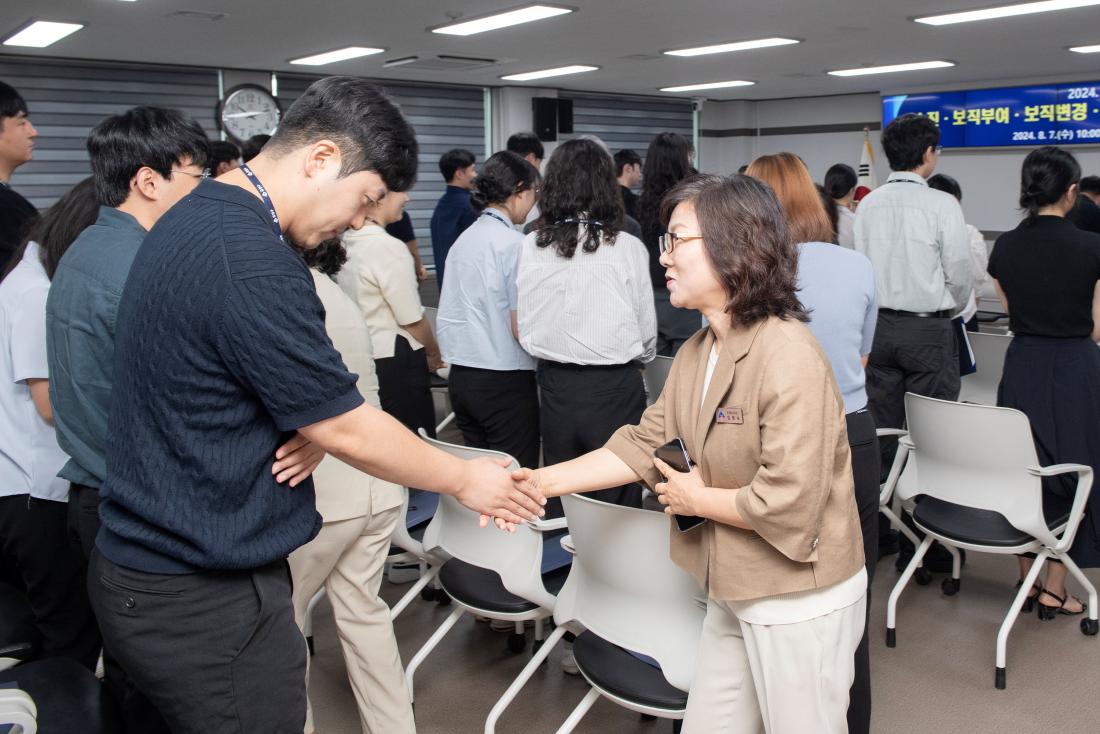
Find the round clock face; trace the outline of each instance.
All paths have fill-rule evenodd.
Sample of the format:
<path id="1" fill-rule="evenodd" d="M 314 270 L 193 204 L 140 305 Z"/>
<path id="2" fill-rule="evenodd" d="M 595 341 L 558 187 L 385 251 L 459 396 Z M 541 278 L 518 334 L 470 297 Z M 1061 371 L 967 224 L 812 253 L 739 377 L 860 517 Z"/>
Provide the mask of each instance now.
<path id="1" fill-rule="evenodd" d="M 252 85 L 244 85 L 233 89 L 228 92 L 219 107 L 218 122 L 224 131 L 242 143 L 254 135 L 273 133 L 279 122 L 281 113 L 277 100 L 266 90 L 261 87 Z"/>

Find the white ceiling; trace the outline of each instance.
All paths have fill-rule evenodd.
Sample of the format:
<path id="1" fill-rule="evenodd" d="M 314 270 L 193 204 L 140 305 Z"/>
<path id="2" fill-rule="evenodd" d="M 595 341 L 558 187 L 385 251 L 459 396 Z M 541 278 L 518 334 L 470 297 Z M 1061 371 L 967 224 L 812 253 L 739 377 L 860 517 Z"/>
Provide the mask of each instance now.
<path id="1" fill-rule="evenodd" d="M 390 0 L 317 0 L 294 3 L 277 0 L 5 0 L 0 7 L 0 38 L 33 19 L 87 23 L 85 30 L 42 50 L 0 46 L 0 53 L 270 70 L 353 74 L 385 79 L 488 85 L 517 84 L 499 80 L 500 75 L 576 63 L 600 66 L 596 72 L 529 83 L 570 89 L 652 95 L 662 86 L 737 79 L 754 80 L 757 86 L 702 93 L 712 99 L 760 99 L 946 87 L 1011 79 L 1100 77 L 1100 57 L 1067 52 L 1066 46 L 1100 43 L 1100 7 L 942 27 L 913 23 L 911 17 L 996 4 L 979 0 L 736 0 L 564 0 L 579 11 L 565 16 L 467 37 L 442 36 L 425 30 L 459 16 L 470 17 L 517 6 L 524 0 Z M 385 60 L 410 55 L 429 57 L 438 53 L 503 59 L 500 65 L 476 72 L 421 72 L 381 66 Z M 660 50 L 781 35 L 804 40 L 798 45 L 694 58 L 661 57 Z M 843 79 L 826 75 L 826 70 L 943 58 L 958 63 L 955 68 Z M 382 46 L 387 53 L 322 67 L 291 67 L 286 60 L 349 45 Z M 182 9 L 229 14 L 219 22 L 169 16 Z"/>

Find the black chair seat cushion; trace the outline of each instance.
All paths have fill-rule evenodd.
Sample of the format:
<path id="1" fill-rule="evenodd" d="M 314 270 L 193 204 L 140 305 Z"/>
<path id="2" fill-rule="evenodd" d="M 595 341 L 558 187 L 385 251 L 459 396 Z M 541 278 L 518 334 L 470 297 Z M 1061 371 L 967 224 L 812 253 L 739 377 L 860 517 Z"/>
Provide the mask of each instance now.
<path id="1" fill-rule="evenodd" d="M 573 654 L 577 665 L 587 679 L 600 688 L 616 696 L 640 705 L 676 711 L 685 710 L 687 701 L 687 693 L 676 688 L 667 681 L 660 669 L 637 658 L 627 651 L 589 632 L 584 632 L 576 638 L 573 647 Z"/>
<path id="2" fill-rule="evenodd" d="M 970 508 L 928 496 L 922 496 L 914 507 L 913 518 L 918 524 L 932 532 L 950 539 L 971 544 L 993 547 L 1013 547 L 1025 545 L 1034 540 L 1031 536 L 1015 528 L 999 512 Z M 1048 515 L 1048 527 L 1053 530 L 1068 520 L 1067 514 L 1053 519 Z"/>
<path id="3" fill-rule="evenodd" d="M 6 584 L 0 584 L 0 657 L 6 657 L 24 661 L 32 659 L 38 654 L 40 639 L 30 605 L 23 593 L 13 586 Z"/>
<path id="4" fill-rule="evenodd" d="M 107 734 L 108 728 L 104 721 L 103 697 L 107 695 L 102 685 L 91 672 L 70 658 L 50 657 L 19 665 L 0 672 L 0 687 L 11 683 L 31 696 L 36 705 L 38 713 L 38 730 L 40 734 Z"/>
<path id="5" fill-rule="evenodd" d="M 468 564 L 457 559 L 450 559 L 442 566 L 439 576 L 439 583 L 447 594 L 460 603 L 483 610 L 508 614 L 518 614 L 538 609 L 537 605 L 512 594 L 505 589 L 498 574 L 492 571 Z M 566 567 L 543 576 L 544 585 L 551 594 L 557 594 L 563 586 L 570 569 Z"/>

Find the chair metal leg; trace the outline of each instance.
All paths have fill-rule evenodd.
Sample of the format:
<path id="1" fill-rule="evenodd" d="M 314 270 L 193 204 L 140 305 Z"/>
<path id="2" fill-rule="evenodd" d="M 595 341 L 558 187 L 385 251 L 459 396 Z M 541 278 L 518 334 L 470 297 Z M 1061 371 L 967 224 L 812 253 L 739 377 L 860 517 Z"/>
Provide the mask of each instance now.
<path id="1" fill-rule="evenodd" d="M 322 586 L 311 599 L 308 604 L 303 620 L 302 631 L 303 635 L 306 639 L 310 655 L 312 655 L 314 648 L 313 643 L 312 620 L 313 611 L 319 602 L 324 598 L 326 594 L 324 585 Z"/>
<path id="2" fill-rule="evenodd" d="M 1061 556 L 1060 559 L 1066 567 L 1069 572 L 1082 586 L 1088 594 L 1087 611 L 1087 618 L 1081 620 L 1081 628 L 1083 633 L 1090 636 L 1096 635 L 1100 629 L 1098 602 L 1097 590 L 1072 559 L 1067 556 Z"/>
<path id="3" fill-rule="evenodd" d="M 406 673 L 406 678 L 410 694 L 410 700 L 414 701 L 414 692 L 413 680 L 416 670 L 465 612 L 464 608 L 456 607 L 447 618 L 418 651 L 407 666 Z"/>
<path id="4" fill-rule="evenodd" d="M 566 632 L 565 627 L 559 627 L 554 630 L 544 644 L 535 653 L 517 677 L 493 707 L 486 721 L 484 732 L 488 734 L 495 734 L 495 727 L 500 717 L 530 679 L 557 643 Z"/>
<path id="5" fill-rule="evenodd" d="M 455 413 L 451 412 L 436 426 L 435 431 L 437 434 L 439 433 L 452 422 L 454 421 L 455 417 Z"/>
<path id="6" fill-rule="evenodd" d="M 922 565 L 923 558 L 933 542 L 932 536 L 926 536 L 917 548 L 915 554 L 895 585 L 889 597 L 887 608 L 887 647 L 896 647 L 896 610 L 897 602 L 903 590 L 918 568 Z"/>
<path id="7" fill-rule="evenodd" d="M 436 566 L 428 569 L 426 573 L 422 570 L 422 575 L 391 609 L 391 620 L 396 619 L 411 603 L 420 594 L 421 590 L 428 586 L 437 576 L 441 567 Z"/>
<path id="8" fill-rule="evenodd" d="M 1043 550 L 1037 556 L 1014 598 L 1010 608 L 999 630 L 996 643 L 996 656 L 995 687 L 1002 690 L 1006 687 L 1006 672 L 1007 640 L 1013 626 L 1044 564 L 1050 555 L 1049 551 Z"/>
<path id="9" fill-rule="evenodd" d="M 534 640 L 537 644 L 543 642 L 545 638 L 545 618 L 539 618 L 535 620 L 534 627 Z"/>
<path id="10" fill-rule="evenodd" d="M 591 687 L 590 690 L 555 733 L 556 734 L 570 734 L 586 714 L 600 697 L 599 691 Z"/>

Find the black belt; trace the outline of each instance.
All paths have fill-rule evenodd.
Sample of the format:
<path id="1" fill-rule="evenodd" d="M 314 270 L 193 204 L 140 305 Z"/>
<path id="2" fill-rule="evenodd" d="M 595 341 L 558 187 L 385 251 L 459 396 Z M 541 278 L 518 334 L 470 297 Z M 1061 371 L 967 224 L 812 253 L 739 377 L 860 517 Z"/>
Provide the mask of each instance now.
<path id="1" fill-rule="evenodd" d="M 892 309 L 880 307 L 878 312 L 893 315 L 920 318 L 950 318 L 952 314 L 950 310 L 943 310 L 931 312 L 913 312 L 909 311 Z"/>

